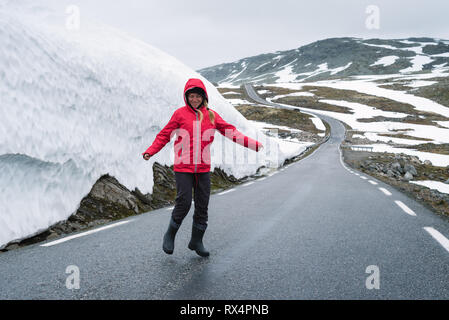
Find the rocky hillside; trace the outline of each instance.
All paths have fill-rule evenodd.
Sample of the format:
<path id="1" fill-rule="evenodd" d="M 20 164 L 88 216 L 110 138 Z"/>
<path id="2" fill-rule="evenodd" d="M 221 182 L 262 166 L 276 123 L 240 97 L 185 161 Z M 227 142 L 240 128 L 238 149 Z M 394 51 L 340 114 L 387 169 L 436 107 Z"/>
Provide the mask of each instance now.
<path id="1" fill-rule="evenodd" d="M 245 82 L 251 82 L 256 84 L 282 82 L 307 81 L 341 78 L 358 75 L 391 74 L 414 72 L 427 72 L 445 65 L 449 65 L 449 40 L 428 38 L 388 39 L 372 39 L 348 38 L 331 38 L 314 42 L 296 49 L 265 54 L 245 58 L 235 62 L 222 64 L 198 70 L 198 72 L 212 82 L 220 86 L 239 85 Z"/>

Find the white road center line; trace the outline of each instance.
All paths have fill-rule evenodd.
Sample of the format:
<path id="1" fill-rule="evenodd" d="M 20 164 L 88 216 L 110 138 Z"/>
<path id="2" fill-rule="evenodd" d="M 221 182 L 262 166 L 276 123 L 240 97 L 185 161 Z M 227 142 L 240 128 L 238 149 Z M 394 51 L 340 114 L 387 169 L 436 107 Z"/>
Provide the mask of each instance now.
<path id="1" fill-rule="evenodd" d="M 406 213 L 412 216 L 416 216 L 415 212 L 408 207 L 402 202 L 401 201 L 395 200 L 395 203 Z"/>
<path id="2" fill-rule="evenodd" d="M 261 181 L 266 179 L 266 177 L 264 177 L 259 179 L 256 181 Z"/>
<path id="3" fill-rule="evenodd" d="M 253 182 L 249 182 L 242 185 L 240 186 L 246 186 L 250 185 L 254 183 L 254 180 Z"/>
<path id="4" fill-rule="evenodd" d="M 449 240 L 438 231 L 435 229 L 431 227 L 426 227 L 422 228 L 424 229 L 437 241 L 449 252 Z"/>
<path id="5" fill-rule="evenodd" d="M 221 195 L 235 191 L 235 189 L 231 189 L 220 193 L 217 194 L 220 195 Z"/>
<path id="6" fill-rule="evenodd" d="M 381 187 L 377 188 L 385 194 L 385 195 L 389 196 L 393 195 L 386 189 Z"/>
<path id="7" fill-rule="evenodd" d="M 361 176 L 359 177 L 362 179 L 367 180 L 367 177 Z"/>
<path id="8" fill-rule="evenodd" d="M 124 221 L 109 225 L 92 230 L 85 232 L 84 232 L 70 236 L 41 245 L 41 246 L 45 247 L 52 246 L 58 244 L 77 238 L 84 236 L 101 231 L 107 229 L 115 227 L 129 222 L 133 220 L 126 220 L 128 221 Z"/>
<path id="9" fill-rule="evenodd" d="M 368 180 L 368 182 L 374 185 L 377 185 L 377 182 L 370 180 Z"/>

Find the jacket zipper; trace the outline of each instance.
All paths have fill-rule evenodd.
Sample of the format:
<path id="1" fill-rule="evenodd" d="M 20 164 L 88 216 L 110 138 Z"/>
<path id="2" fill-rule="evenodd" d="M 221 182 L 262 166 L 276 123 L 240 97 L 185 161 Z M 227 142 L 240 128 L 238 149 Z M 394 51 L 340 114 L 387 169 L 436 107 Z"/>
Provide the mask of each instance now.
<path id="1" fill-rule="evenodd" d="M 198 141 L 199 136 L 199 132 L 198 119 L 198 112 L 202 112 L 200 111 L 199 111 L 195 113 L 196 117 L 196 119 L 197 125 L 196 123 L 197 131 L 197 148 L 195 153 L 195 157 L 194 161 L 195 161 L 194 171 L 196 174 L 197 168 L 197 162 L 198 156 L 199 144 L 198 146 L 199 140 Z"/>

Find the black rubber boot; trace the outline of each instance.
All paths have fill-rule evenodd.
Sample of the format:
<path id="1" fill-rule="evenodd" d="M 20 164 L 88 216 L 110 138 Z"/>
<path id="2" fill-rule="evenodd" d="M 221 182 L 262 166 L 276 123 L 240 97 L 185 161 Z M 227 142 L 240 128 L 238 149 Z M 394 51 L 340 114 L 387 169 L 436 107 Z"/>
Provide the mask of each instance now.
<path id="1" fill-rule="evenodd" d="M 195 251 L 199 256 L 205 257 L 209 256 L 209 252 L 205 249 L 202 241 L 204 233 L 206 228 L 202 228 L 195 225 L 195 222 L 192 226 L 192 236 L 190 241 L 188 245 L 188 248 Z"/>
<path id="2" fill-rule="evenodd" d="M 168 254 L 172 254 L 174 249 L 174 243 L 176 234 L 180 226 L 181 225 L 177 224 L 171 217 L 170 221 L 169 226 L 164 236 L 163 241 L 163 251 Z"/>

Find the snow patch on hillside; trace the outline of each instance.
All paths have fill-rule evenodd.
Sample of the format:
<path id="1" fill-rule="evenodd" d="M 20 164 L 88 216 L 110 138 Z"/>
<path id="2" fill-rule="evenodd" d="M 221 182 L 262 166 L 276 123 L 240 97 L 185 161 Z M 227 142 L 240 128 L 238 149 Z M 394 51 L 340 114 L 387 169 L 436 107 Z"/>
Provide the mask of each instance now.
<path id="1" fill-rule="evenodd" d="M 379 59 L 374 63 L 369 66 L 372 66 L 381 65 L 385 67 L 390 65 L 394 64 L 397 59 L 399 59 L 399 57 L 397 56 L 386 56 Z"/>

